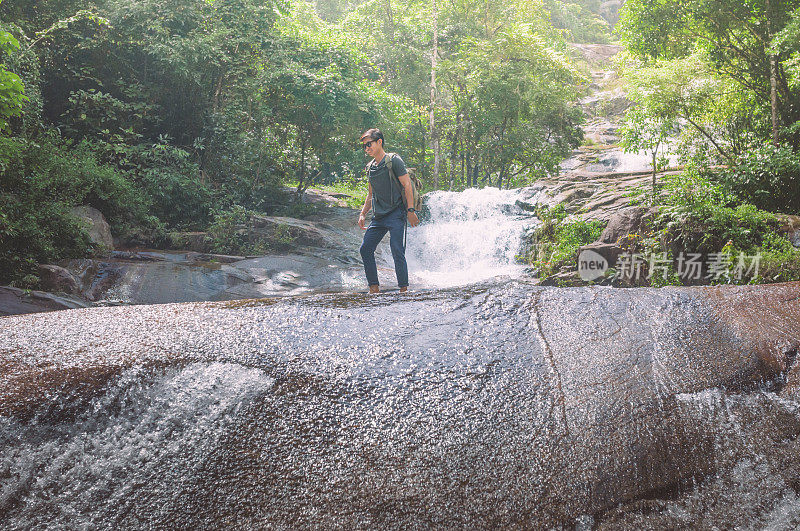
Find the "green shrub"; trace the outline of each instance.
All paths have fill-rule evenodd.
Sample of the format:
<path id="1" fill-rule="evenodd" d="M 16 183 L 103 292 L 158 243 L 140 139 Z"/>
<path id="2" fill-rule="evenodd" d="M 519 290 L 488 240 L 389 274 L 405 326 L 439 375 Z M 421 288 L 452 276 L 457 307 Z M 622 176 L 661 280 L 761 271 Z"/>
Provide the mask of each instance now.
<path id="1" fill-rule="evenodd" d="M 256 232 L 253 228 L 253 217 L 258 215 L 238 205 L 227 210 L 216 213 L 208 231 L 212 242 L 212 250 L 217 253 L 246 255 L 285 251 L 292 248 L 296 239 L 291 227 L 285 224 L 276 224 L 271 231 L 260 230 Z"/>
<path id="2" fill-rule="evenodd" d="M 610 25 L 596 13 L 594 13 L 586 3 L 577 1 L 547 0 L 545 4 L 546 8 L 549 12 L 552 23 L 556 28 L 563 29 L 570 41 L 585 43 L 609 43 Z"/>
<path id="3" fill-rule="evenodd" d="M 795 281 L 800 280 L 800 249 L 795 248 L 787 238 L 774 232 L 765 234 L 760 247 L 761 259 L 758 277 L 755 279 L 755 283 L 766 282 L 770 283 Z"/>
<path id="4" fill-rule="evenodd" d="M 705 259 L 719 252 L 721 260 L 732 270 L 716 278 L 702 279 L 701 283 L 752 283 L 800 280 L 800 250 L 794 248 L 786 236 L 779 232 L 780 222 L 777 216 L 747 203 L 737 203 L 737 199 L 722 184 L 711 180 L 695 169 L 691 168 L 681 176 L 668 176 L 664 181 L 663 205 L 656 222 L 653 234 L 628 242 L 631 252 L 641 252 L 647 254 L 667 253 L 671 259 L 682 253 L 700 253 Z M 732 273 L 742 255 L 749 257 L 760 256 L 759 274 L 738 278 Z M 661 285 L 663 279 L 653 277 L 652 285 Z M 668 283 L 677 283 L 674 269 Z"/>
<path id="5" fill-rule="evenodd" d="M 254 250 L 248 239 L 246 228 L 250 221 L 252 214 L 242 206 L 235 206 L 228 210 L 216 213 L 209 227 L 208 232 L 212 242 L 212 250 L 217 253 L 228 254 L 248 254 Z"/>
<path id="6" fill-rule="evenodd" d="M 278 216 L 304 219 L 310 216 L 318 215 L 321 211 L 321 207 L 317 204 L 294 201 L 281 206 L 274 210 L 274 215 Z"/>
<path id="7" fill-rule="evenodd" d="M 90 148 L 99 154 L 102 159 L 127 171 L 130 180 L 137 184 L 150 208 L 150 213 L 163 222 L 169 229 L 186 230 L 202 230 L 206 228 L 211 219 L 211 214 L 215 201 L 214 195 L 209 185 L 204 180 L 197 163 L 186 150 L 169 145 L 169 137 L 161 135 L 155 144 L 140 143 L 132 145 L 126 144 L 122 138 L 116 138 L 111 142 L 101 139 L 94 140 Z"/>
<path id="8" fill-rule="evenodd" d="M 800 213 L 800 153 L 787 146 L 774 146 L 767 144 L 746 154 L 738 167 L 721 174 L 719 181 L 741 200 L 752 204 L 761 209 L 792 214 Z"/>
<path id="9" fill-rule="evenodd" d="M 152 213 L 162 221 L 170 228 L 184 230 L 200 230 L 206 227 L 210 221 L 213 202 L 213 195 L 210 189 L 202 183 L 194 176 L 189 176 L 173 168 L 154 167 L 146 170 L 140 180 L 143 191 L 152 206 Z"/>
<path id="10" fill-rule="evenodd" d="M 151 221 L 146 214 L 146 203 L 136 188 L 114 169 L 99 163 L 85 143 L 71 146 L 53 136 L 44 136 L 34 141 L 15 137 L 0 137 L 0 206 L 0 283 L 16 281 L 35 272 L 35 263 L 46 263 L 65 258 L 86 256 L 94 250 L 82 222 L 68 213 L 73 206 L 90 205 L 101 211 L 107 218 L 116 234 L 120 235 L 126 228 Z"/>
<path id="11" fill-rule="evenodd" d="M 576 266 L 576 260 L 579 248 L 583 246 L 598 240 L 607 223 L 597 220 L 585 220 L 579 219 L 567 220 L 567 213 L 563 204 L 559 204 L 551 208 L 545 207 L 537 209 L 536 215 L 542 222 L 529 237 L 528 250 L 522 260 L 532 266 L 537 272 L 538 278 L 544 278 L 559 272 L 563 266 Z"/>

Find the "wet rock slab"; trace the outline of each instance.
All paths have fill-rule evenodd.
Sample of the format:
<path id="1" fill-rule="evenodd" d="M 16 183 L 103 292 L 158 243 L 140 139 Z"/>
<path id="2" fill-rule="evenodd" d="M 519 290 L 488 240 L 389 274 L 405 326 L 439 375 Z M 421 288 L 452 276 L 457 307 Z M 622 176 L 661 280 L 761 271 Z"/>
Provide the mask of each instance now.
<path id="1" fill-rule="evenodd" d="M 737 468 L 744 448 L 761 455 L 781 455 L 781 462 L 763 465 L 787 490 L 800 471 L 794 445 L 800 432 L 794 360 L 800 340 L 800 283 L 747 287 L 636 289 L 547 289 L 516 281 L 407 295 L 333 295 L 216 303 L 85 309 L 0 319 L 0 515 L 10 528 L 101 525 L 206 527 L 210 526 L 359 528 L 400 527 L 536 528 L 574 525 L 575 519 L 642 523 L 639 514 L 612 512 L 666 492 L 680 495 L 687 482 Z M 789 493 L 776 486 L 758 512 L 741 515 L 738 524 L 754 523 Z M 704 411 L 706 396 L 712 405 L 728 400 L 741 423 L 723 422 Z"/>
<path id="2" fill-rule="evenodd" d="M 76 298 L 67 296 L 61 296 L 46 292 L 26 290 L 5 286 L 0 286 L 0 316 L 16 315 L 21 314 L 45 312 L 86 307 L 87 303 Z"/>

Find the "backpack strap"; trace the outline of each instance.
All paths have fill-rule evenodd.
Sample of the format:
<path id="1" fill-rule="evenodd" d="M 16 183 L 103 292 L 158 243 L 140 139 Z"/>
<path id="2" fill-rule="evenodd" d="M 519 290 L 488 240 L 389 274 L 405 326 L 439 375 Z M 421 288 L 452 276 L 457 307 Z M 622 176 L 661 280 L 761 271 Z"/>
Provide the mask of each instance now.
<path id="1" fill-rule="evenodd" d="M 395 179 L 399 181 L 397 178 L 393 169 L 393 159 L 395 155 L 395 153 L 387 153 L 386 155 L 387 161 L 386 163 L 390 179 Z"/>
<path id="2" fill-rule="evenodd" d="M 401 198 L 404 205 L 406 202 L 405 195 L 405 188 L 399 180 L 398 176 L 396 176 L 393 167 L 393 160 L 397 153 L 387 153 L 386 156 L 387 160 L 386 164 L 390 180 L 396 181 L 400 190 Z"/>

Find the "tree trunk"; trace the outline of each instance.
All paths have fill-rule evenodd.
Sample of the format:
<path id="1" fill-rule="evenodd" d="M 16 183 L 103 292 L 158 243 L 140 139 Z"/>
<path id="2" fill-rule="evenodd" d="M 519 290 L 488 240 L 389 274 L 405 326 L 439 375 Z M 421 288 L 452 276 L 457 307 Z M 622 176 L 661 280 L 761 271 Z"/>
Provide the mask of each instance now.
<path id="1" fill-rule="evenodd" d="M 394 77 L 394 70 L 393 63 L 391 60 L 391 47 L 394 43 L 394 30 L 393 11 L 391 3 L 391 0 L 385 0 L 384 3 L 386 13 L 386 17 L 384 26 L 386 34 L 388 38 L 388 43 L 385 47 L 384 52 L 387 68 L 387 81 L 391 83 Z"/>
<path id="2" fill-rule="evenodd" d="M 438 132 L 436 129 L 435 115 L 436 101 L 436 81 L 438 50 L 438 10 L 437 1 L 433 0 L 433 43 L 431 59 L 430 109 L 429 118 L 430 127 L 431 147 L 433 151 L 434 159 L 433 176 L 434 186 L 437 191 L 439 187 L 440 153 L 439 146 Z"/>
<path id="3" fill-rule="evenodd" d="M 468 152 L 465 156 L 466 164 L 466 176 L 467 182 L 469 182 L 468 180 L 471 179 L 473 166 L 472 165 L 472 158 L 471 156 Z"/>
<path id="4" fill-rule="evenodd" d="M 770 72 L 771 115 L 772 121 L 772 135 L 773 143 L 776 147 L 779 141 L 778 134 L 779 125 L 778 112 L 777 77 L 777 57 L 773 54 L 769 54 Z M 772 14 L 770 0 L 766 0 L 766 11 L 768 38 L 768 42 L 772 42 L 772 27 L 771 18 Z"/>
<path id="5" fill-rule="evenodd" d="M 217 84 L 216 82 L 214 97 L 213 95 L 212 111 L 215 115 L 219 111 L 220 103 L 220 97 L 222 89 L 224 79 L 225 75 L 223 72 L 218 79 Z"/>
<path id="6" fill-rule="evenodd" d="M 465 157 L 464 152 L 463 143 L 462 141 L 461 148 L 460 156 L 461 162 L 461 169 L 460 167 L 461 178 L 462 182 L 468 183 L 468 175 L 466 171 L 465 162 Z"/>
<path id="7" fill-rule="evenodd" d="M 654 198 L 656 193 L 657 177 L 657 156 L 658 144 L 653 152 L 653 158 L 652 163 L 653 167 L 652 182 L 652 187 Z"/>
<path id="8" fill-rule="evenodd" d="M 457 130 L 452 132 L 451 141 L 450 163 L 449 174 L 449 190 L 452 191 L 454 186 L 454 184 L 457 168 Z"/>
<path id="9" fill-rule="evenodd" d="M 303 187 L 305 175 L 306 138 L 301 131 L 301 155 L 299 163 L 298 174 L 298 186 L 295 193 L 297 202 L 300 201 L 305 190 Z"/>
<path id="10" fill-rule="evenodd" d="M 419 152 L 421 156 L 421 160 L 423 161 L 422 168 L 420 172 L 420 175 L 424 176 L 426 182 L 429 182 L 428 177 L 430 176 L 427 172 L 427 145 L 426 140 L 425 129 L 426 125 L 421 115 L 417 115 L 418 125 L 422 133 L 419 138 L 420 142 L 419 148 Z M 419 103 L 417 99 L 415 102 Z"/>
<path id="11" fill-rule="evenodd" d="M 460 141 L 461 116 L 460 112 L 456 112 L 455 119 L 455 126 L 452 131 L 451 140 L 450 166 L 449 171 L 450 175 L 449 180 L 449 190 L 452 191 L 454 187 L 456 177 L 459 154 L 458 146 Z"/>

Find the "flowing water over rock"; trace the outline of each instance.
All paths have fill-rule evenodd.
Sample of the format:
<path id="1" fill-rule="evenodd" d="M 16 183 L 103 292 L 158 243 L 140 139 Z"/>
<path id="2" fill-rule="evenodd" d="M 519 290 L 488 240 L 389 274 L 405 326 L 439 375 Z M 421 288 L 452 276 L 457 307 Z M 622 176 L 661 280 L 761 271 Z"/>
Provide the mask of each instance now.
<path id="1" fill-rule="evenodd" d="M 601 219 L 626 202 L 621 192 L 647 180 L 647 175 L 619 173 L 635 159 L 613 160 L 610 144 L 602 156 L 579 152 L 561 176 L 518 191 L 438 192 L 427 196 L 428 223 L 408 232 L 408 256 L 415 293 L 375 295 L 332 292 L 364 288 L 358 252 L 361 237 L 352 210 L 311 227 L 327 245 L 306 247 L 295 254 L 258 257 L 212 257 L 189 253 L 118 254 L 112 261 L 73 263 L 73 271 L 96 296 L 141 303 L 214 299 L 227 302 L 80 309 L 0 319 L 0 525 L 3 529 L 60 528 L 393 528 L 798 529 L 800 518 L 800 283 L 765 286 L 645 289 L 543 288 L 526 281 L 514 259 L 523 233 L 537 222 L 528 213 L 534 205 L 565 201 L 571 211 L 588 209 Z M 395 283 L 387 241 L 379 251 L 379 274 L 384 288 Z M 614 133 L 598 120 L 595 132 L 611 143 Z M 257 300 L 230 300 L 277 295 L 305 295 Z"/>
<path id="2" fill-rule="evenodd" d="M 515 278 L 522 274 L 524 268 L 516 260 L 525 232 L 537 223 L 536 218 L 519 207 L 520 190 L 500 190 L 493 188 L 480 189 L 469 189 L 463 192 L 435 192 L 427 194 L 425 200 L 428 221 L 408 233 L 407 258 L 413 281 L 419 285 L 426 287 L 446 287 L 470 284 L 504 276 Z M 390 252 L 384 249 L 384 263 L 391 264 Z"/>
<path id="3" fill-rule="evenodd" d="M 398 295 L 333 294 L 271 300 L 84 309 L 0 319 L 0 521 L 10 530 L 37 527 L 152 527 L 359 528 L 394 527 L 538 528 L 595 524 L 602 528 L 788 528 L 800 522 L 797 491 L 800 480 L 800 374 L 794 364 L 800 337 L 800 283 L 758 287 L 634 289 L 589 288 L 555 289 L 508 281 Z"/>
<path id="4" fill-rule="evenodd" d="M 297 245 L 291 253 L 249 257 L 235 257 L 186 252 L 146 250 L 114 253 L 106 260 L 70 260 L 64 263 L 81 285 L 83 294 L 88 300 L 133 304 L 154 304 L 176 302 L 213 301 L 345 291 L 366 290 L 366 282 L 359 252 L 363 232 L 357 227 L 358 212 L 339 207 L 322 221 L 297 221 L 316 237 L 317 245 Z M 500 277 L 518 277 L 524 270 L 515 260 L 525 230 L 536 223 L 536 219 L 516 204 L 521 195 L 520 190 L 473 189 L 462 192 L 433 192 L 426 196 L 426 213 L 423 225 L 407 230 L 407 256 L 413 290 L 464 285 Z M 378 250 L 379 279 L 384 288 L 397 286 L 387 234 Z"/>
<path id="5" fill-rule="evenodd" d="M 578 53 L 589 68 L 592 82 L 589 86 L 589 93 L 579 101 L 586 118 L 584 128 L 585 144 L 577 148 L 561 165 L 561 171 L 558 175 L 541 179 L 531 187 L 524 189 L 523 194 L 538 196 L 544 191 L 547 197 L 538 197 L 541 203 L 551 205 L 563 203 L 569 212 L 585 218 L 607 220 L 616 212 L 630 204 L 631 192 L 650 188 L 652 179 L 652 155 L 649 151 L 627 152 L 621 145 L 620 129 L 624 113 L 631 105 L 625 88 L 614 69 L 613 58 L 624 49 L 618 45 L 596 44 L 571 44 L 572 48 Z M 673 168 L 678 162 L 678 157 L 668 152 L 675 149 L 671 143 L 660 147 L 659 156 L 665 156 Z M 659 171 L 660 178 L 676 171 Z"/>

